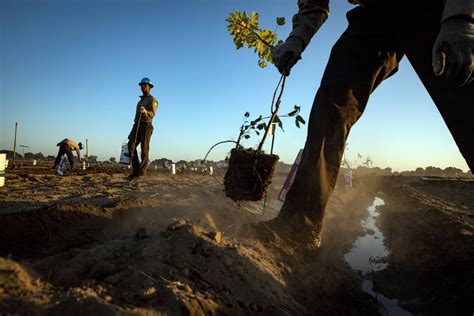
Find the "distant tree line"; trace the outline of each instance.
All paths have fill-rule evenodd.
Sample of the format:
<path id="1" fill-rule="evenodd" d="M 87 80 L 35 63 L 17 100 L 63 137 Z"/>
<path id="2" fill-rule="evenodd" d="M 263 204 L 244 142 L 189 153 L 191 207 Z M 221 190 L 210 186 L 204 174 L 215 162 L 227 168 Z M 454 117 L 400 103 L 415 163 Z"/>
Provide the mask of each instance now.
<path id="1" fill-rule="evenodd" d="M 429 166 L 425 168 L 419 167 L 412 171 L 408 171 L 394 172 L 390 167 L 382 169 L 378 167 L 374 167 L 370 168 L 365 166 L 359 166 L 352 170 L 354 175 L 379 175 L 384 176 L 391 175 L 414 176 L 424 176 L 439 177 L 462 178 L 470 178 L 473 176 L 471 170 L 464 172 L 460 168 L 450 167 L 443 169 L 437 167 Z M 342 171 L 346 170 L 346 168 L 341 168 Z"/>
<path id="2" fill-rule="evenodd" d="M 444 169 L 432 166 L 429 166 L 425 168 L 419 167 L 412 171 L 403 171 L 396 174 L 407 176 L 425 176 L 446 177 L 472 177 L 472 173 L 471 169 L 466 172 L 458 168 L 452 167 L 448 167 Z"/>
<path id="3" fill-rule="evenodd" d="M 347 168 L 350 164 L 346 162 L 341 168 L 341 172 L 351 169 L 354 175 L 383 175 L 423 176 L 446 177 L 473 177 L 472 171 L 469 170 L 465 172 L 459 168 L 449 167 L 442 169 L 438 167 L 430 166 L 425 168 L 419 167 L 412 171 L 393 172 L 390 167 L 382 169 L 378 167 L 371 167 L 372 162 L 368 156 L 367 159 L 360 165 L 356 168 Z M 191 161 L 180 160 L 176 162 L 167 158 L 159 158 L 150 162 L 150 167 L 167 168 L 174 162 L 177 168 L 207 167 L 224 168 L 227 166 L 227 161 L 205 161 L 204 163 L 199 159 Z M 23 157 L 20 153 L 15 154 L 17 159 L 22 159 L 44 161 L 54 161 L 57 156 L 49 155 L 45 156 L 41 152 L 37 153 L 26 152 Z M 97 155 L 91 155 L 87 158 L 89 163 L 116 164 L 117 160 L 114 156 L 107 160 L 99 161 Z M 279 162 L 279 169 L 283 172 L 288 171 L 292 166 Z M 13 159 L 13 151 L 9 150 L 0 150 L 0 153 L 6 153 L 8 161 Z"/>

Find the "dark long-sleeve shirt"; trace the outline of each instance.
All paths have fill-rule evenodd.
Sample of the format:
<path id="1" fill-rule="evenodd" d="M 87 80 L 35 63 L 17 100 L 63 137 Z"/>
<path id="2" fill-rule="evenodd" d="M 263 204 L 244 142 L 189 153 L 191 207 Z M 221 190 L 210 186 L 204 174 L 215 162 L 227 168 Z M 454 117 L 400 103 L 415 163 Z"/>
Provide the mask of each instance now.
<path id="1" fill-rule="evenodd" d="M 140 118 L 140 122 L 149 123 L 151 124 L 156 113 L 158 106 L 158 102 L 156 98 L 151 95 L 147 96 L 140 96 L 140 100 L 137 105 L 136 110 L 136 114 L 134 120 L 135 124 L 137 123 L 139 118 Z M 143 113 L 142 114 L 140 109 L 143 106 L 147 112 Z"/>
<path id="2" fill-rule="evenodd" d="M 329 0 L 298 0 L 298 13 L 294 15 L 292 20 L 293 24 L 293 29 L 289 37 L 299 37 L 303 42 L 305 47 L 308 45 L 311 39 L 329 15 Z M 445 0 L 445 6 L 442 17 L 441 22 L 452 17 L 459 16 L 467 16 L 474 20 L 474 0 Z M 390 0 L 349 0 L 350 3 L 357 4 L 364 6 L 368 6 L 378 4 L 389 4 Z M 407 11 L 411 8 L 407 7 Z"/>

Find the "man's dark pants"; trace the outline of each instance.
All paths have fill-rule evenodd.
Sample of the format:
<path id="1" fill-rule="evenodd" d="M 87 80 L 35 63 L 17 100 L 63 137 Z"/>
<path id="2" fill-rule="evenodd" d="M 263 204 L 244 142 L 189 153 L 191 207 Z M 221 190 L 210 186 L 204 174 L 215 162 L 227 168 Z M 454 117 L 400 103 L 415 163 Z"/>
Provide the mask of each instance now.
<path id="1" fill-rule="evenodd" d="M 64 143 L 60 143 L 58 154 L 55 160 L 54 166 L 56 167 L 60 163 L 61 159 L 61 157 L 65 154 L 67 155 L 71 168 L 75 167 L 74 166 L 74 157 L 71 149 L 70 146 Z"/>
<path id="2" fill-rule="evenodd" d="M 128 146 L 129 152 L 132 156 L 132 161 L 133 173 L 136 175 L 142 175 L 146 173 L 146 169 L 148 164 L 149 152 L 149 146 L 151 137 L 154 129 L 151 123 L 140 122 L 138 129 L 138 133 L 135 125 L 132 129 L 131 135 L 133 138 L 129 140 Z M 140 144 L 141 146 L 141 163 L 138 158 L 138 153 L 136 147 Z M 135 144 L 134 141 L 135 135 L 137 135 Z"/>
<path id="3" fill-rule="evenodd" d="M 439 32 L 443 1 L 434 0 L 408 12 L 372 7 L 367 8 L 357 7 L 346 14 L 350 24 L 333 48 L 311 111 L 308 126 L 308 134 L 300 166 L 286 200 L 277 218 L 296 226 L 300 223 L 308 227 L 311 232 L 306 234 L 309 242 L 320 243 L 320 233 L 325 207 L 336 183 L 345 143 L 351 128 L 363 113 L 370 95 L 381 82 L 396 72 L 398 64 L 405 54 L 435 103 L 454 139 L 471 170 L 474 170 L 474 126 L 471 115 L 474 97 L 474 84 L 459 88 L 434 75 L 432 68 L 432 47 Z M 394 98 L 404 91 L 393 91 Z M 294 233 L 301 231 L 301 227 L 294 227 Z"/>

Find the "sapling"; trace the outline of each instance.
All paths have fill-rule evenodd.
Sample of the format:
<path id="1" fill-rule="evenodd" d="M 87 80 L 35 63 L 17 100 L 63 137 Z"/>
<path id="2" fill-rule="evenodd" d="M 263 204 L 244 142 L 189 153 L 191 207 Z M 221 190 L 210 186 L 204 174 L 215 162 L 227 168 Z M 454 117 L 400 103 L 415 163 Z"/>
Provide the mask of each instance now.
<path id="1" fill-rule="evenodd" d="M 264 154 L 263 147 L 272 125 L 277 124 L 283 131 L 283 123 L 281 118 L 290 117 L 295 118 L 295 124 L 298 128 L 306 121 L 299 115 L 300 107 L 295 105 L 293 110 L 286 114 L 279 117 L 278 114 L 285 85 L 286 77 L 282 75 L 273 94 L 269 116 L 260 115 L 255 120 L 249 120 L 250 112 L 245 112 L 244 117 L 244 122 L 240 128 L 238 137 L 236 141 L 223 141 L 212 146 L 207 155 L 216 146 L 223 143 L 233 142 L 237 145 L 231 151 L 228 168 L 224 180 L 226 195 L 235 201 L 250 200 L 254 201 L 263 199 L 276 167 L 279 157 L 273 154 L 273 145 L 270 154 Z M 231 24 L 227 26 L 237 50 L 245 46 L 254 49 L 258 56 L 258 66 L 262 68 L 266 67 L 268 63 L 273 63 L 272 56 L 272 50 L 275 44 L 282 44 L 275 32 L 269 29 L 264 29 L 259 26 L 258 20 L 259 16 L 257 12 L 250 13 L 235 11 L 225 20 Z M 249 148 L 245 149 L 240 144 L 243 139 L 249 139 L 254 132 L 258 136 L 263 133 L 257 149 Z M 276 20 L 277 27 L 285 24 L 285 19 L 279 16 Z"/>

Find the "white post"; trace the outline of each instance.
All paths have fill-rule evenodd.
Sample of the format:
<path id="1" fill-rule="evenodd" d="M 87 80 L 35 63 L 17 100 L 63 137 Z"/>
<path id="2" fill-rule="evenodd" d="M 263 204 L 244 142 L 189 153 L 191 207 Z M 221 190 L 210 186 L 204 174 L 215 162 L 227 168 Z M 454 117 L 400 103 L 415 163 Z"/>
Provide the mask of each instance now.
<path id="1" fill-rule="evenodd" d="M 5 183 L 5 174 L 4 170 L 6 169 L 7 160 L 6 159 L 6 154 L 0 154 L 0 187 L 3 187 Z"/>

